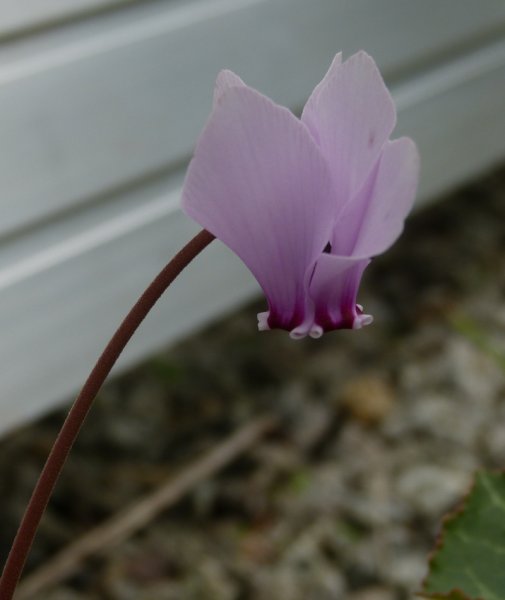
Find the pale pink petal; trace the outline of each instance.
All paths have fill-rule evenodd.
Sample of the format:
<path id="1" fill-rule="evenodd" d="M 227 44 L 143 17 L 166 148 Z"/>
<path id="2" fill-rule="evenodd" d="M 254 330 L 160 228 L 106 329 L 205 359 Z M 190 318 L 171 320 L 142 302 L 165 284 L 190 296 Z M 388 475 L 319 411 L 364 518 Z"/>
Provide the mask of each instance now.
<path id="1" fill-rule="evenodd" d="M 246 85 L 239 76 L 234 73 L 230 70 L 225 69 L 220 71 L 216 79 L 214 87 L 213 102 L 215 106 L 225 91 L 232 87 L 242 87 Z"/>
<path id="2" fill-rule="evenodd" d="M 387 143 L 382 153 L 373 191 L 365 205 L 365 210 L 356 244 L 353 250 L 353 255 L 372 256 L 382 253 L 394 243 L 403 230 L 404 222 L 414 203 L 419 173 L 419 157 L 416 146 L 410 138 L 401 138 Z"/>
<path id="3" fill-rule="evenodd" d="M 373 59 L 364 52 L 358 52 L 337 68 L 332 69 L 315 98 L 304 110 L 302 120 L 308 127 L 321 148 L 328 161 L 333 175 L 336 192 L 336 210 L 342 208 L 362 186 L 378 157 L 382 147 L 394 128 L 396 117 L 394 104 Z"/>
<path id="4" fill-rule="evenodd" d="M 324 159 L 306 128 L 291 112 L 246 86 L 232 86 L 221 95 L 199 141 L 185 180 L 182 205 L 186 213 L 231 248 L 252 271 L 267 296 L 270 312 L 266 326 L 290 329 L 303 322 L 306 310 L 306 273 L 326 244 L 333 226 L 331 177 Z"/>
<path id="5" fill-rule="evenodd" d="M 329 80 L 335 77 L 336 72 L 340 67 L 342 63 L 342 52 L 339 52 L 334 58 L 325 76 L 315 87 L 306 103 L 302 113 L 302 121 L 306 121 L 307 115 L 317 110 L 317 104 L 321 90 L 323 89 Z"/>
<path id="6" fill-rule="evenodd" d="M 377 176 L 379 161 L 377 161 L 361 189 L 358 192 L 345 206 L 338 216 L 330 241 L 332 249 L 330 253 L 341 256 L 352 256 L 357 243 L 366 210 L 374 192 L 374 186 Z"/>
<path id="7" fill-rule="evenodd" d="M 352 201 L 348 203 L 341 217 L 336 223 L 332 243 L 333 253 L 357 256 L 373 256 L 383 252 L 392 245 L 402 232 L 405 219 L 412 207 L 415 198 L 419 169 L 419 156 L 414 142 L 407 137 L 385 143 L 379 160 L 369 176 L 365 184 Z"/>
<path id="8" fill-rule="evenodd" d="M 357 303 L 357 295 L 363 271 L 371 260 L 363 258 L 339 256 L 324 253 L 317 260 L 310 284 L 309 293 L 315 304 L 315 323 L 323 331 L 346 328 L 357 329 L 372 322 L 372 317 L 362 313 L 362 309 Z"/>

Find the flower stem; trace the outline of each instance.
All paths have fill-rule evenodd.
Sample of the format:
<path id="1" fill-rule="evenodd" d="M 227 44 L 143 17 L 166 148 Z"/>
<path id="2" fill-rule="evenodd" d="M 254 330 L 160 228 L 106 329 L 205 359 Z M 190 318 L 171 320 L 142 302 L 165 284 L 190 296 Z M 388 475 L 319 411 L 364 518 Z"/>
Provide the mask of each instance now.
<path id="1" fill-rule="evenodd" d="M 48 457 L 31 497 L 8 556 L 0 582 L 0 600 L 11 600 L 20 577 L 39 524 L 61 471 L 83 423 L 96 396 L 118 358 L 138 327 L 161 296 L 173 281 L 181 272 L 215 237 L 207 231 L 203 230 L 176 254 L 150 284 L 130 311 L 114 334 L 95 365 L 69 412 Z"/>

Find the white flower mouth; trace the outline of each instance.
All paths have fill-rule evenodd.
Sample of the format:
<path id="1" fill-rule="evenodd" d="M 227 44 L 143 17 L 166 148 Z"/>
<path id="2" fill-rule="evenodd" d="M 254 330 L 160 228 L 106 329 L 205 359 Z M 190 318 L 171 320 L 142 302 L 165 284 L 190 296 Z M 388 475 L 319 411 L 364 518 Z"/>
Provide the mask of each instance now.
<path id="1" fill-rule="evenodd" d="M 320 338 L 326 330 L 323 327 L 310 319 L 307 319 L 301 324 L 288 333 L 293 340 L 299 340 L 308 336 L 314 339 Z M 358 330 L 373 323 L 374 319 L 372 315 L 362 313 L 363 307 L 357 303 L 356 307 L 358 310 L 353 319 L 352 326 L 352 330 Z M 272 329 L 268 323 L 269 311 L 257 313 L 258 325 L 258 331 L 267 331 Z M 333 329 L 342 329 L 337 324 Z M 327 331 L 333 330 L 330 327 Z M 350 328 L 348 324 L 346 328 Z"/>
<path id="2" fill-rule="evenodd" d="M 352 329 L 357 330 L 369 325 L 372 324 L 374 319 L 372 315 L 366 314 L 360 314 L 355 317 Z"/>
<path id="3" fill-rule="evenodd" d="M 270 330 L 270 327 L 268 323 L 269 311 L 265 311 L 267 312 L 262 312 L 257 314 L 258 324 L 258 330 L 261 331 L 265 331 Z"/>

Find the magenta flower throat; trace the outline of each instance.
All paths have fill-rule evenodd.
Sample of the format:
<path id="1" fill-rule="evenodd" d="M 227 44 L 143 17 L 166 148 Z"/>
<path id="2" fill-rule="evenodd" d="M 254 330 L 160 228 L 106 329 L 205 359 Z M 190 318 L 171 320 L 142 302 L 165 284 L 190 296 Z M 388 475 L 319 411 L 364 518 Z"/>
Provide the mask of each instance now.
<path id="1" fill-rule="evenodd" d="M 304 108 L 301 119 L 245 84 L 230 71 L 221 71 L 216 82 L 213 110 L 198 143 L 185 180 L 182 205 L 185 212 L 224 243 L 241 258 L 260 284 L 268 301 L 268 311 L 258 315 L 259 330 L 279 328 L 290 331 L 291 338 L 320 337 L 324 331 L 346 328 L 357 329 L 373 321 L 356 301 L 362 274 L 373 257 L 385 251 L 400 236 L 405 218 L 413 204 L 418 179 L 419 159 L 415 144 L 409 138 L 389 139 L 396 122 L 395 106 L 372 57 L 361 51 L 342 63 L 340 54 L 336 56 L 327 74 L 313 91 Z"/>

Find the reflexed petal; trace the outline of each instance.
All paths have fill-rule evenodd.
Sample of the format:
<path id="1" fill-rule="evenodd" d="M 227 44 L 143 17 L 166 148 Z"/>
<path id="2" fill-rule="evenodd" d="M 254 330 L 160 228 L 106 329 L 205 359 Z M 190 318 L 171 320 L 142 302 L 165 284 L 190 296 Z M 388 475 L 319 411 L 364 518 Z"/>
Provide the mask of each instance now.
<path id="1" fill-rule="evenodd" d="M 291 113 L 250 88 L 233 86 L 221 95 L 199 141 L 187 174 L 183 192 L 183 210 L 227 245 L 244 261 L 261 285 L 269 301 L 270 313 L 267 326 L 291 329 L 303 321 L 306 307 L 306 273 L 326 244 L 333 226 L 333 214 L 331 178 L 325 161 L 305 126 Z"/>
<path id="2" fill-rule="evenodd" d="M 369 176 L 367 181 L 355 198 L 345 208 L 341 218 L 336 224 L 332 244 L 334 253 L 358 256 L 373 256 L 383 252 L 392 245 L 402 232 L 405 219 L 412 207 L 416 191 L 419 169 L 419 156 L 414 142 L 407 137 L 386 142 L 378 163 Z"/>
<path id="3" fill-rule="evenodd" d="M 337 210 L 343 206 L 361 187 L 377 159 L 383 145 L 394 128 L 396 117 L 394 104 L 373 59 L 364 52 L 358 52 L 337 68 L 331 69 L 324 84 L 317 93 L 315 99 L 304 110 L 302 118 L 319 144 L 329 163 L 335 183 Z"/>
<path id="4" fill-rule="evenodd" d="M 313 275 L 310 283 L 309 292 L 316 306 L 315 323 L 325 331 L 343 328 L 359 328 L 372 322 L 372 316 L 362 314 L 362 309 L 356 303 L 359 286 L 363 272 L 370 260 L 366 258 L 338 256 L 324 253 L 317 259 Z"/>
<path id="5" fill-rule="evenodd" d="M 225 69 L 225 70 L 220 71 L 216 79 L 214 87 L 213 101 L 214 107 L 225 91 L 232 87 L 242 87 L 246 85 L 239 76 L 229 70 Z"/>
<path id="6" fill-rule="evenodd" d="M 419 173 L 419 156 L 416 146 L 410 138 L 401 138 L 386 144 L 382 154 L 372 194 L 367 203 L 353 255 L 372 256 L 382 253 L 393 244 L 400 235 L 403 229 L 405 219 L 412 208 L 416 192 Z"/>

